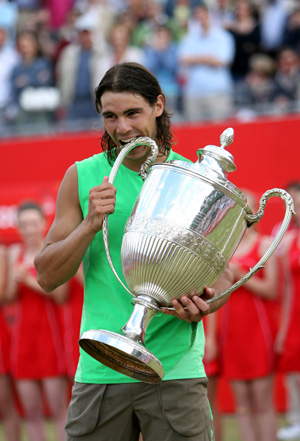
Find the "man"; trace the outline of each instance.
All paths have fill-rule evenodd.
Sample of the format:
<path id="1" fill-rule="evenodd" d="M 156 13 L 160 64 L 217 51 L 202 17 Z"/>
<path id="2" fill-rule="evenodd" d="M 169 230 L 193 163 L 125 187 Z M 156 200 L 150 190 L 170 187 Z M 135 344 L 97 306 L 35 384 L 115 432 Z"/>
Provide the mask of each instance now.
<path id="1" fill-rule="evenodd" d="M 64 47 L 59 57 L 57 65 L 57 71 L 58 85 L 61 95 L 63 109 L 66 114 L 66 118 L 70 120 L 92 119 L 95 115 L 95 111 L 93 101 L 94 88 L 96 87 L 101 69 L 101 58 L 103 49 L 95 49 L 93 38 L 94 31 L 96 26 L 95 18 L 90 16 L 82 16 L 75 23 L 75 28 L 78 33 L 78 37 L 76 41 Z"/>
<path id="2" fill-rule="evenodd" d="M 7 44 L 7 32 L 4 27 L 3 28 L 0 23 L 0 63 L 1 67 L 0 72 L 0 124 L 2 129 L 4 130 L 8 120 L 9 118 L 9 109 L 8 107 L 12 98 L 11 95 L 11 86 L 10 77 L 14 68 L 18 62 L 18 54 L 16 50 L 8 45 Z"/>
<path id="3" fill-rule="evenodd" d="M 102 328 L 118 332 L 128 319 L 131 311 L 130 296 L 120 285 L 113 274 L 106 258 L 101 232 L 104 215 L 111 214 L 109 221 L 111 254 L 117 272 L 121 274 L 120 250 L 125 223 L 131 212 L 142 185 L 142 180 L 138 173 L 149 154 L 148 146 L 139 145 L 126 156 L 116 176 L 115 187 L 109 183 L 107 176 L 117 155 L 124 144 L 139 136 L 151 137 L 159 145 L 159 154 L 156 162 L 182 158 L 171 150 L 170 116 L 164 106 L 164 96 L 155 77 L 141 65 L 134 63 L 124 63 L 112 67 L 104 76 L 96 90 L 96 107 L 103 117 L 105 130 L 101 141 L 104 152 L 73 165 L 68 169 L 58 193 L 56 217 L 46 239 L 44 247 L 35 259 L 39 282 L 45 290 L 50 291 L 69 280 L 76 272 L 82 260 L 85 277 L 85 291 L 81 330 Z M 171 301 L 175 310 L 153 319 L 147 331 L 146 345 L 162 362 L 165 372 L 164 381 L 156 385 L 141 383 L 104 366 L 84 352 L 80 355 L 66 427 L 67 440 L 137 440 L 141 430 L 145 440 L 167 440 L 211 441 L 211 421 L 206 392 L 207 381 L 202 363 L 204 340 L 202 323 L 198 325 L 204 315 L 221 306 L 224 300 L 209 307 L 203 299 L 194 294 L 190 300 L 187 296 Z M 231 274 L 226 270 L 214 287 L 216 292 L 231 285 Z M 207 287 L 205 295 L 212 296 L 215 290 Z"/>
<path id="4" fill-rule="evenodd" d="M 206 5 L 201 3 L 194 6 L 193 11 L 193 15 L 188 32 L 179 44 L 178 51 L 179 64 L 183 79 L 183 103 L 185 115 L 189 120 L 210 119 L 223 119 L 229 117 L 232 111 L 233 91 L 233 82 L 230 70 L 230 66 L 234 58 L 235 48 L 234 40 L 228 31 L 224 30 L 222 27 L 212 23 L 209 11 Z"/>

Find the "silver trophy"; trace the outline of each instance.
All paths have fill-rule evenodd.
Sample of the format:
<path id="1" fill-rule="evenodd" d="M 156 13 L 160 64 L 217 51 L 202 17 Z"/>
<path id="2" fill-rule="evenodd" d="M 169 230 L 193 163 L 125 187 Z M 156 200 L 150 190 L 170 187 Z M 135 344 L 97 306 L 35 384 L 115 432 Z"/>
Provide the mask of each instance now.
<path id="1" fill-rule="evenodd" d="M 126 290 L 133 296 L 132 301 L 134 308 L 131 316 L 120 334 L 104 330 L 90 330 L 83 333 L 79 341 L 80 346 L 90 355 L 105 365 L 123 374 L 148 383 L 160 382 L 164 374 L 161 362 L 145 346 L 145 335 L 147 327 L 154 315 L 164 307 L 171 309 L 171 300 L 196 291 L 200 296 L 205 286 L 212 286 L 225 269 L 246 229 L 261 220 L 268 199 L 276 195 L 284 200 L 286 208 L 284 218 L 280 228 L 270 247 L 256 265 L 240 280 L 231 287 L 207 303 L 211 303 L 234 291 L 247 281 L 261 268 L 278 246 L 286 231 L 294 211 L 292 197 L 285 191 L 277 188 L 269 190 L 262 195 L 257 213 L 253 214 L 247 203 L 245 195 L 227 179 L 227 174 L 236 169 L 232 155 L 224 149 L 232 143 L 234 132 L 232 128 L 227 128 L 220 137 L 221 147 L 209 145 L 197 151 L 198 159 L 195 164 L 179 160 L 153 164 L 158 154 L 158 147 L 152 139 L 145 137 L 138 138 L 125 145 L 118 156 L 109 177 L 109 182 L 113 183 L 120 164 L 132 149 L 141 144 L 149 146 L 151 153 L 140 172 L 145 181 L 132 213 L 126 224 L 121 249 L 122 271 L 128 287 L 124 285 L 116 272 L 110 256 L 108 228 L 108 217 L 104 219 L 103 234 L 107 258 L 115 275 Z"/>

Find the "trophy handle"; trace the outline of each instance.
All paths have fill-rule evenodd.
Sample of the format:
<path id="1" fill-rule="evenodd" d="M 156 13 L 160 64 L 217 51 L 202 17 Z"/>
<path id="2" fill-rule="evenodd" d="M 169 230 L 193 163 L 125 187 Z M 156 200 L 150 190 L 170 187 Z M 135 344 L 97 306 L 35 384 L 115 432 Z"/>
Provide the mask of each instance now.
<path id="1" fill-rule="evenodd" d="M 279 197 L 284 200 L 286 207 L 285 215 L 280 228 L 269 248 L 256 265 L 243 277 L 229 288 L 219 295 L 207 301 L 208 304 L 212 303 L 233 292 L 245 283 L 257 272 L 264 267 L 265 262 L 267 261 L 276 249 L 281 241 L 289 225 L 292 215 L 295 215 L 293 200 L 291 196 L 285 190 L 274 188 L 274 189 L 266 191 L 262 196 L 259 203 L 259 208 L 256 214 L 251 215 L 247 213 L 246 218 L 248 224 L 247 227 L 251 227 L 254 223 L 258 223 L 261 219 L 263 215 L 267 201 L 272 197 Z"/>
<path id="2" fill-rule="evenodd" d="M 108 182 L 113 184 L 115 178 L 118 170 L 120 166 L 124 159 L 131 150 L 136 147 L 140 145 L 145 145 L 151 147 L 151 154 L 142 165 L 139 173 L 144 181 L 148 174 L 150 165 L 156 160 L 158 153 L 158 147 L 155 141 L 148 137 L 139 137 L 128 143 L 123 147 L 116 159 L 109 176 Z M 134 295 L 125 285 L 122 281 L 117 273 L 112 261 L 110 253 L 109 245 L 108 224 L 108 215 L 104 216 L 102 231 L 103 229 L 103 237 L 104 243 L 107 259 L 112 270 L 114 274 L 123 287 L 133 296 Z"/>

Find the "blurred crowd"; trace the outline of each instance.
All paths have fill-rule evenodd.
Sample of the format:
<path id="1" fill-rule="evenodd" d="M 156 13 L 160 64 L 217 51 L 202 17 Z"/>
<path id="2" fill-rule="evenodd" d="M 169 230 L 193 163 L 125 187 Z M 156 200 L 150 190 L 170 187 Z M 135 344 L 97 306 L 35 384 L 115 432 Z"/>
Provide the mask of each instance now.
<path id="1" fill-rule="evenodd" d="M 173 0 L 43 0 L 0 0 L 0 125 L 2 133 L 12 128 L 11 132 L 31 130 L 35 127 L 54 127 L 55 123 L 64 123 L 77 128 L 86 121 L 97 119 L 94 103 L 94 89 L 107 69 L 114 64 L 124 61 L 143 63 L 158 79 L 166 96 L 168 108 L 173 112 L 175 120 L 194 121 L 232 117 L 248 119 L 258 114 L 274 114 L 299 112 L 300 76 L 300 0 Z"/>

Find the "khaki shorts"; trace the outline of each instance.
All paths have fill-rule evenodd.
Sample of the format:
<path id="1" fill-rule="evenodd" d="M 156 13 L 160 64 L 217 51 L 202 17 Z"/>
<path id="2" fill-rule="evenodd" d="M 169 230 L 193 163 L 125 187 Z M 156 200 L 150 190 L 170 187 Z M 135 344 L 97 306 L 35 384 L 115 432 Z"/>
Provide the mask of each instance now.
<path id="1" fill-rule="evenodd" d="M 200 441 L 212 441 L 212 426 L 211 415 L 207 397 L 207 378 L 198 379 L 166 381 L 153 385 L 142 383 L 116 384 L 104 385 L 75 383 L 73 388 L 66 426 L 66 441 L 78 440 L 91 441 L 138 441 L 140 431 L 143 436 L 143 441 L 175 441 L 179 440 Z"/>

